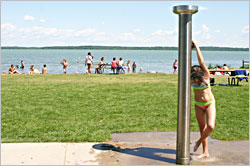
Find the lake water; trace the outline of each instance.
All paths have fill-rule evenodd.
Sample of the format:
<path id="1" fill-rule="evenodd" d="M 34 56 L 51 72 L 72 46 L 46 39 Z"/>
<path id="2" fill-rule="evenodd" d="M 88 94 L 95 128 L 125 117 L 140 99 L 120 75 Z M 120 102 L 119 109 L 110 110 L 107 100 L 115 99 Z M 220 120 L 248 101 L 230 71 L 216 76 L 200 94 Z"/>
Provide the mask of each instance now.
<path id="1" fill-rule="evenodd" d="M 178 51 L 168 50 L 83 50 L 61 49 L 2 49 L 1 54 L 1 72 L 7 72 L 11 64 L 20 65 L 21 60 L 23 60 L 25 64 L 24 72 L 28 74 L 30 65 L 34 65 L 36 70 L 37 69 L 41 72 L 43 65 L 45 64 L 47 65 L 48 73 L 54 73 L 58 74 L 63 73 L 63 69 L 60 63 L 63 59 L 67 59 L 69 65 L 67 69 L 67 73 L 85 73 L 86 69 L 84 64 L 85 58 L 88 52 L 91 52 L 94 57 L 94 63 L 98 63 L 103 55 L 105 58 L 105 63 L 111 63 L 113 57 L 119 58 L 122 57 L 126 65 L 128 60 L 130 60 L 131 64 L 135 61 L 137 64 L 137 73 L 142 66 L 144 72 L 152 72 L 171 73 L 173 72 L 172 65 L 175 59 L 178 59 Z M 217 64 L 221 65 L 226 64 L 231 67 L 235 68 L 239 68 L 242 64 L 242 60 L 249 60 L 249 51 L 202 51 L 207 67 L 210 63 L 214 66 Z M 192 65 L 198 64 L 195 50 L 192 53 Z M 91 72 L 94 72 L 94 65 Z M 81 63 L 77 64 L 78 60 Z M 110 69 L 105 71 L 110 72 Z"/>

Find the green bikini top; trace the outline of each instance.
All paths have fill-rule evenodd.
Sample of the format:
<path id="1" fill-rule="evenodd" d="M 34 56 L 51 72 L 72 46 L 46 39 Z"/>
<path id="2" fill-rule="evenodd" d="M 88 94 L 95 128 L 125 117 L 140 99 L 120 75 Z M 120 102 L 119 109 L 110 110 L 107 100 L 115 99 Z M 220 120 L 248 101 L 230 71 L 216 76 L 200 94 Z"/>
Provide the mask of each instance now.
<path id="1" fill-rule="evenodd" d="M 203 81 L 200 85 L 198 84 L 192 83 L 193 90 L 194 89 L 199 89 L 200 90 L 205 89 L 211 86 L 210 85 L 209 83 L 205 84 Z M 204 79 L 204 81 L 205 81 L 205 80 Z"/>

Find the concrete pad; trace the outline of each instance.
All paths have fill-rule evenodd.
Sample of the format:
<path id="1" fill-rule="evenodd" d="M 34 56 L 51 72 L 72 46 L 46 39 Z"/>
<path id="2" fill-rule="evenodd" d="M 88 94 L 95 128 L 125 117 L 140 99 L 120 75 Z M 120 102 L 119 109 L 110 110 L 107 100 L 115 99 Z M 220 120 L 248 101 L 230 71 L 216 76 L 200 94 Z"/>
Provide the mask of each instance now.
<path id="1" fill-rule="evenodd" d="M 134 133 L 126 133 L 112 134 L 112 140 L 104 143 L 1 143 L 1 164 L 4 165 L 176 165 L 176 132 L 136 132 Z M 200 147 L 196 153 L 192 153 L 192 145 L 199 137 L 199 132 L 191 132 L 190 137 L 190 165 L 249 165 L 249 141 L 220 141 L 209 137 L 208 140 L 210 157 L 206 159 L 197 159 L 197 155 L 202 154 L 202 147 Z"/>
<path id="2" fill-rule="evenodd" d="M 55 165 L 62 165 L 64 164 L 65 156 L 66 144 L 64 143 L 12 143 L 2 143 L 1 146 L 1 164 L 4 165 L 38 165 L 36 164 L 43 165 L 48 165 L 46 164 Z"/>
<path id="3" fill-rule="evenodd" d="M 98 154 L 99 159 L 99 161 L 98 159 L 100 165 L 175 165 L 175 149 L 172 147 L 164 145 L 160 146 L 144 144 L 136 144 L 118 143 L 114 143 L 113 148 L 114 146 L 113 150 L 107 150 L 99 155 Z M 110 141 L 109 145 L 113 144 Z"/>
<path id="4" fill-rule="evenodd" d="M 112 134 L 112 141 L 105 144 L 94 145 L 94 149 L 103 149 L 103 153 L 100 153 L 99 158 L 99 164 L 104 165 L 176 165 L 176 132 L 136 132 L 134 133 L 126 133 Z M 192 153 L 193 149 L 193 144 L 200 136 L 199 132 L 191 132 L 190 137 L 190 165 L 249 165 L 249 141 L 220 141 L 209 137 L 208 140 L 210 157 L 205 159 L 197 159 L 197 156 L 202 153 L 202 147 L 200 147 L 196 153 Z"/>
<path id="5" fill-rule="evenodd" d="M 67 146 L 67 150 L 65 160 L 65 165 L 98 165 L 96 158 L 97 155 L 103 151 L 99 150 L 93 149 L 93 146 L 97 143 L 68 143 Z"/>
<path id="6" fill-rule="evenodd" d="M 91 147 L 97 143 L 1 143 L 1 164 L 4 165 L 98 165 L 98 163 L 95 156 L 100 152 L 100 150 L 96 150 Z"/>

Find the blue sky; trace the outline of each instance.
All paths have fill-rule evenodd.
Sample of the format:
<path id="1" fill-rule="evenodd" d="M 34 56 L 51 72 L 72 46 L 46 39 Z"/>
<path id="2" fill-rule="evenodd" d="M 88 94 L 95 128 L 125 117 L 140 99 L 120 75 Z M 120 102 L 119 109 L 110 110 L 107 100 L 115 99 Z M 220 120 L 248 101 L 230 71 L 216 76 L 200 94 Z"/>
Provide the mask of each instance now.
<path id="1" fill-rule="evenodd" d="M 201 46 L 241 47 L 249 47 L 249 1 L 197 1 L 132 1 L 68 1 L 36 1 L 1 1 L 1 46 L 68 46 L 91 45 L 118 46 L 178 46 L 178 16 L 171 11 L 174 5 L 197 5 L 199 8 L 199 12 L 192 16 L 193 21 L 192 38 L 198 41 Z"/>

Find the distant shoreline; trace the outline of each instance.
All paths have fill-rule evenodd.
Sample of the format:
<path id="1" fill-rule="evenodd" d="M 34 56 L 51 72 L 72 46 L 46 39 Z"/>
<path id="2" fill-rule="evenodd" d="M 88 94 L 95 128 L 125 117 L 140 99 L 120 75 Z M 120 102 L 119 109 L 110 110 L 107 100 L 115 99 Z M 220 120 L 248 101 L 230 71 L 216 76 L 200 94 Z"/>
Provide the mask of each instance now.
<path id="1" fill-rule="evenodd" d="M 92 50 L 90 49 L 99 50 L 178 50 L 178 47 L 161 47 L 157 46 L 153 47 L 134 47 L 116 46 L 55 46 L 37 47 L 27 47 L 9 46 L 2 46 L 1 49 L 85 49 Z M 249 48 L 243 48 L 225 47 L 218 47 L 208 46 L 199 47 L 204 51 L 249 51 Z"/>

